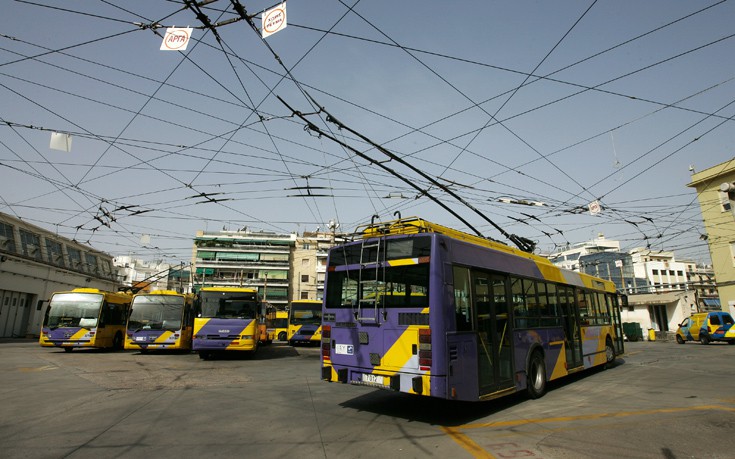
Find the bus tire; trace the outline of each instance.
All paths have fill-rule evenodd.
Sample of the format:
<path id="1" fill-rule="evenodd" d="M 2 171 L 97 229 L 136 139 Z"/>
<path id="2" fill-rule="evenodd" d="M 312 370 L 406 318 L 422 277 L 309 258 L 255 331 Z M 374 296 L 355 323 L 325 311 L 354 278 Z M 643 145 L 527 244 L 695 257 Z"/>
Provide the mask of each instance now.
<path id="1" fill-rule="evenodd" d="M 528 366 L 527 377 L 527 390 L 528 396 L 532 399 L 537 399 L 543 396 L 546 391 L 546 372 L 544 359 L 542 353 L 536 350 L 531 356 Z"/>
<path id="2" fill-rule="evenodd" d="M 676 338 L 676 340 L 678 344 L 685 344 L 685 342 L 683 338 L 679 335 L 677 333 Z"/>
<path id="3" fill-rule="evenodd" d="M 710 339 L 708 335 L 703 333 L 700 333 L 700 340 L 701 344 L 706 345 L 707 345 L 710 343 Z"/>
<path id="4" fill-rule="evenodd" d="M 278 335 L 278 340 L 281 341 L 286 341 L 287 337 L 287 336 L 286 332 L 280 332 Z"/>
<path id="5" fill-rule="evenodd" d="M 605 350 L 606 358 L 606 362 L 604 366 L 605 369 L 611 368 L 614 364 L 616 359 L 616 353 L 610 337 L 608 336 L 606 339 Z"/>
<path id="6" fill-rule="evenodd" d="M 207 360 L 211 359 L 211 353 L 206 351 L 200 351 L 199 354 L 199 358 L 203 360 Z"/>
<path id="7" fill-rule="evenodd" d="M 113 350 L 118 351 L 123 349 L 123 338 L 121 333 L 117 332 L 114 337 L 113 340 L 112 347 L 113 345 Z"/>
<path id="8" fill-rule="evenodd" d="M 68 353 L 68 352 L 72 352 L 73 348 L 71 347 L 64 347 L 64 349 L 63 347 L 64 351 Z"/>

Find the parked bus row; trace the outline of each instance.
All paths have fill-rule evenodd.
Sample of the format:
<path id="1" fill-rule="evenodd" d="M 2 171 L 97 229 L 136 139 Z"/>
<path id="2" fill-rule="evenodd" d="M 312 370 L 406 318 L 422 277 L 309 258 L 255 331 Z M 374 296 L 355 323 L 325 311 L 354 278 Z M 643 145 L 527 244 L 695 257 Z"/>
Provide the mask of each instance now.
<path id="1" fill-rule="evenodd" d="M 597 366 L 609 366 L 624 352 L 620 309 L 627 297 L 618 295 L 612 282 L 582 273 L 561 269 L 546 259 L 499 243 L 412 217 L 384 223 L 372 223 L 359 231 L 357 239 L 329 249 L 324 301 L 292 301 L 287 318 L 260 299 L 255 289 L 203 287 L 197 297 L 165 291 L 129 295 L 82 288 L 53 295 L 40 340 L 41 345 L 63 347 L 67 352 L 76 347 L 106 347 L 134 349 L 193 349 L 204 359 L 224 351 L 254 352 L 260 343 L 286 338 L 290 344 L 320 343 L 322 379 L 329 382 L 367 386 L 412 394 L 464 401 L 488 400 L 524 390 L 533 398 L 544 395 L 548 381 Z"/>
<path id="2" fill-rule="evenodd" d="M 196 351 L 204 360 L 222 352 L 255 352 L 260 344 L 268 344 L 276 339 L 294 344 L 321 340 L 320 328 L 321 301 L 296 301 L 292 303 L 292 316 L 285 311 L 278 311 L 260 298 L 256 289 L 233 287 L 203 287 L 197 296 L 168 290 L 137 293 L 109 292 L 87 288 L 78 288 L 68 292 L 58 292 L 53 295 L 43 325 L 39 342 L 43 347 L 60 347 L 69 352 L 76 348 L 102 348 L 138 350 L 142 353 L 155 350 L 167 350 Z"/>

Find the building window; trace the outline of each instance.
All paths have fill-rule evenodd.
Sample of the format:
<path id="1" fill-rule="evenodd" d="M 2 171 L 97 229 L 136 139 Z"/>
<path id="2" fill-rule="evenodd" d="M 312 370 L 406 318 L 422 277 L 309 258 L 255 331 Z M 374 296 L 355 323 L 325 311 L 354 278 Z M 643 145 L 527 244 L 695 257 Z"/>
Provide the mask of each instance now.
<path id="1" fill-rule="evenodd" d="M 41 259 L 40 244 L 40 237 L 36 234 L 22 229 L 19 231 L 21 242 L 21 248 L 22 254 L 35 259 L 39 260 Z"/>
<path id="2" fill-rule="evenodd" d="M 305 243 L 302 245 L 302 249 L 306 250 L 310 250 L 310 245 L 309 243 Z"/>
<path id="3" fill-rule="evenodd" d="M 309 276 L 308 274 L 304 275 L 302 273 L 301 278 L 301 282 L 304 283 L 308 283 L 309 281 Z"/>
<path id="4" fill-rule="evenodd" d="M 10 225 L 4 223 L 0 223 L 0 250 L 11 252 L 16 252 L 15 243 L 13 231 L 13 227 Z"/>
<path id="5" fill-rule="evenodd" d="M 47 261 L 52 264 L 58 266 L 65 267 L 65 263 L 63 257 L 62 246 L 59 242 L 48 239 L 46 240 Z"/>
<path id="6" fill-rule="evenodd" d="M 88 268 L 88 272 L 93 273 L 97 273 L 98 271 L 97 257 L 96 256 L 92 254 L 87 253 L 85 254 L 86 264 Z"/>
<path id="7" fill-rule="evenodd" d="M 67 252 L 69 259 L 70 267 L 77 269 L 81 269 L 82 258 L 81 257 L 81 251 L 77 249 L 73 248 L 67 246 Z"/>
<path id="8" fill-rule="evenodd" d="M 300 299 L 305 300 L 309 299 L 309 297 L 308 292 L 301 292 L 300 295 Z"/>

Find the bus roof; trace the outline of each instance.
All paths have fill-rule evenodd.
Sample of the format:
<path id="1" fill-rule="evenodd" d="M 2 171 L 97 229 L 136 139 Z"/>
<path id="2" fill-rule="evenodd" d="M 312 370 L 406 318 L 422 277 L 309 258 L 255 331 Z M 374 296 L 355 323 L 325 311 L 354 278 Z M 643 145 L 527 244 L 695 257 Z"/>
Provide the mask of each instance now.
<path id="1" fill-rule="evenodd" d="M 253 288 L 239 287 L 203 287 L 198 290 L 201 291 L 209 291 L 232 292 L 250 292 L 257 293 L 257 289 Z"/>
<path id="2" fill-rule="evenodd" d="M 583 273 L 570 271 L 554 265 L 548 258 L 511 247 L 500 242 L 467 233 L 427 221 L 415 216 L 390 221 L 370 224 L 358 229 L 357 233 L 364 239 L 393 235 L 407 235 L 423 233 L 430 233 L 441 234 L 462 241 L 521 257 L 535 262 L 539 269 L 546 274 L 557 273 L 550 278 L 560 278 L 562 272 L 572 272 L 580 276 L 585 285 L 608 291 L 615 292 L 615 284 L 610 281 Z"/>
<path id="3" fill-rule="evenodd" d="M 187 300 L 193 300 L 195 295 L 188 293 L 180 293 L 176 291 L 172 290 L 156 290 L 148 292 L 139 292 L 134 295 L 134 297 L 141 296 L 177 296 L 185 298 Z"/>
<path id="4" fill-rule="evenodd" d="M 322 304 L 322 301 L 320 300 L 300 299 L 298 300 L 294 300 L 290 303 L 295 303 L 314 304 Z"/>
<path id="5" fill-rule="evenodd" d="M 152 290 L 154 291 L 146 292 L 140 292 L 135 295 L 178 295 L 182 296 L 186 294 L 177 292 L 173 290 Z"/>

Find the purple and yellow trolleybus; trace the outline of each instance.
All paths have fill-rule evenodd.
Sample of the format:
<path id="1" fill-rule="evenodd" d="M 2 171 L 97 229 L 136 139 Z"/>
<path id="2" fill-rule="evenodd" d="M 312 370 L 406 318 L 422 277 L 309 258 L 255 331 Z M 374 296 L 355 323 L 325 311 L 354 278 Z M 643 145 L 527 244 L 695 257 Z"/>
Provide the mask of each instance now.
<path id="1" fill-rule="evenodd" d="M 227 351 L 256 352 L 261 338 L 261 325 L 265 325 L 265 316 L 264 305 L 256 289 L 252 288 L 232 287 L 202 287 L 198 293 L 197 312 L 194 322 L 194 332 L 192 344 L 192 349 L 197 352 L 202 359 L 207 359 L 218 353 Z"/>
<path id="2" fill-rule="evenodd" d="M 293 300 L 290 305 L 288 315 L 288 341 L 290 345 L 303 344 L 311 344 L 320 345 L 322 336 L 321 332 L 322 320 L 322 301 L 314 300 Z"/>
<path id="3" fill-rule="evenodd" d="M 190 294 L 183 294 L 170 290 L 157 290 L 150 292 L 142 292 L 134 295 L 126 329 L 125 349 L 132 350 L 139 350 L 144 353 L 150 350 L 191 350 L 194 315 L 194 296 Z"/>
<path id="4" fill-rule="evenodd" d="M 597 365 L 610 365 L 624 351 L 618 298 L 613 282 L 557 267 L 545 258 L 521 251 L 496 242 L 411 217 L 367 226 L 358 232 L 360 239 L 332 248 L 329 253 L 323 314 L 321 359 L 323 380 L 371 387 L 452 400 L 472 401 L 487 400 L 524 390 L 534 399 L 545 394 L 547 382 Z"/>
<path id="5" fill-rule="evenodd" d="M 125 325 L 132 297 L 128 293 L 110 292 L 92 288 L 76 288 L 71 291 L 54 293 L 50 301 L 49 308 L 45 317 L 39 341 L 42 347 L 62 347 L 66 352 L 71 352 L 75 348 L 111 348 L 117 350 L 124 348 Z"/>

